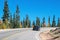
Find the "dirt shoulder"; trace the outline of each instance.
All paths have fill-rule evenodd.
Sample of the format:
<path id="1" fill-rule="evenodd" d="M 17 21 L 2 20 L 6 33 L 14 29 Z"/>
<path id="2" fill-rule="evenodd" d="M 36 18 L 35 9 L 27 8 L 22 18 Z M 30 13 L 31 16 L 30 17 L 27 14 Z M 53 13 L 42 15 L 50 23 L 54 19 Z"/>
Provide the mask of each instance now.
<path id="1" fill-rule="evenodd" d="M 60 40 L 60 37 L 56 36 L 55 38 L 52 34 L 51 36 L 49 32 L 51 32 L 49 30 L 41 33 L 39 34 L 41 35 L 39 35 L 42 40 Z"/>

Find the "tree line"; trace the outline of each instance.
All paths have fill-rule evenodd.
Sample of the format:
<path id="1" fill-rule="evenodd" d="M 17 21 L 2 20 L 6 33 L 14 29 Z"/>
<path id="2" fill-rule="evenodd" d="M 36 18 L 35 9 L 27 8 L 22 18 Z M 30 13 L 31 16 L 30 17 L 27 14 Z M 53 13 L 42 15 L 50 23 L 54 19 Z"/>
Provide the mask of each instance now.
<path id="1" fill-rule="evenodd" d="M 45 27 L 60 27 L 60 18 L 58 18 L 58 22 L 56 26 L 55 15 L 53 16 L 53 20 L 51 25 L 50 22 L 50 17 L 48 17 L 48 25 L 46 25 L 45 21 L 45 17 L 43 17 L 42 22 L 41 24 L 40 19 L 39 17 L 36 17 L 36 21 L 33 21 L 31 25 L 31 22 L 28 15 L 26 15 L 26 18 L 21 21 L 20 20 L 20 12 L 18 4 L 16 7 L 16 10 L 13 16 L 12 14 L 11 14 L 9 9 L 7 1 L 4 2 L 4 7 L 3 11 L 2 22 L 4 23 L 0 24 L 0 29 L 13 28 L 28 28 L 36 26 Z"/>

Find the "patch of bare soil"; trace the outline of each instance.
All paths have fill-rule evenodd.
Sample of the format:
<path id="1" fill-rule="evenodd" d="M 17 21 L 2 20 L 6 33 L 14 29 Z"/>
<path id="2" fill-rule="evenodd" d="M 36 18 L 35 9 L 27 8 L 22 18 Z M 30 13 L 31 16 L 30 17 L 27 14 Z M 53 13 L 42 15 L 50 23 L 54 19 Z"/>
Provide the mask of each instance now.
<path id="1" fill-rule="evenodd" d="M 59 36 L 53 37 L 55 36 L 50 35 L 49 31 L 45 31 L 45 32 L 40 33 L 40 36 L 42 40 L 60 40 L 60 37 Z"/>

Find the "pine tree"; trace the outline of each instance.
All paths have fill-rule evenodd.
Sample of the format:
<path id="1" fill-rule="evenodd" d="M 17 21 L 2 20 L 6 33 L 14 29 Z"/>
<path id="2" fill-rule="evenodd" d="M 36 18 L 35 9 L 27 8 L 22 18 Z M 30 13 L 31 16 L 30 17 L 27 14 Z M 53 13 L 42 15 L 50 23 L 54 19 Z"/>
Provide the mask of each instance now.
<path id="1" fill-rule="evenodd" d="M 28 26 L 30 29 L 31 25 L 31 21 L 29 19 L 29 26 Z"/>
<path id="2" fill-rule="evenodd" d="M 7 29 L 9 25 L 8 21 L 9 23 L 9 10 L 7 1 L 5 0 L 4 5 L 3 13 L 4 11 L 4 13 L 2 18 L 3 22 L 6 26 Z"/>
<path id="3" fill-rule="evenodd" d="M 45 16 L 43 19 L 43 22 L 42 26 L 45 27 L 46 27 L 45 20 Z"/>
<path id="4" fill-rule="evenodd" d="M 48 19 L 48 27 L 50 27 L 50 16 Z"/>
<path id="5" fill-rule="evenodd" d="M 16 14 L 14 12 L 13 19 L 13 28 L 16 28 Z"/>
<path id="6" fill-rule="evenodd" d="M 26 26 L 27 28 L 29 24 L 28 23 L 28 15 L 26 15 Z"/>
<path id="7" fill-rule="evenodd" d="M 23 28 L 26 28 L 26 21 L 27 20 L 23 19 L 23 24 L 22 22 Z"/>
<path id="8" fill-rule="evenodd" d="M 40 26 L 40 20 L 37 16 L 36 19 L 36 26 Z"/>
<path id="9" fill-rule="evenodd" d="M 55 16 L 56 15 L 53 16 L 52 27 L 56 27 Z"/>
<path id="10" fill-rule="evenodd" d="M 33 21 L 32 23 L 32 27 L 34 27 L 35 26 L 35 22 Z"/>
<path id="11" fill-rule="evenodd" d="M 26 15 L 26 27 L 29 28 L 30 26 L 30 21 L 28 15 Z"/>
<path id="12" fill-rule="evenodd" d="M 26 21 L 24 21 L 24 28 L 26 28 Z"/>
<path id="13" fill-rule="evenodd" d="M 58 27 L 60 27 L 60 18 L 58 18 L 57 28 Z"/>
<path id="14" fill-rule="evenodd" d="M 20 28 L 22 28 L 22 20 L 20 23 Z"/>
<path id="15" fill-rule="evenodd" d="M 42 23 L 41 22 L 41 27 L 43 27 Z"/>
<path id="16" fill-rule="evenodd" d="M 13 17 L 13 28 L 20 28 L 20 17 L 19 13 L 19 11 L 20 13 L 19 8 L 17 4 L 16 12 Z"/>
<path id="17" fill-rule="evenodd" d="M 13 19 L 11 14 L 10 17 L 10 28 L 13 28 Z"/>
<path id="18" fill-rule="evenodd" d="M 24 20 L 23 18 L 22 26 L 24 29 Z"/>
<path id="19" fill-rule="evenodd" d="M 19 28 L 20 26 L 20 17 L 19 13 L 20 13 L 18 5 L 17 4 L 16 13 L 16 27 Z"/>
<path id="20" fill-rule="evenodd" d="M 26 21 L 24 21 L 24 28 L 26 28 Z"/>
<path id="21" fill-rule="evenodd" d="M 3 22 L 4 24 L 6 20 L 9 21 L 9 10 L 7 1 L 4 2 L 4 7 L 3 11 L 4 13 L 2 19 L 3 17 Z"/>

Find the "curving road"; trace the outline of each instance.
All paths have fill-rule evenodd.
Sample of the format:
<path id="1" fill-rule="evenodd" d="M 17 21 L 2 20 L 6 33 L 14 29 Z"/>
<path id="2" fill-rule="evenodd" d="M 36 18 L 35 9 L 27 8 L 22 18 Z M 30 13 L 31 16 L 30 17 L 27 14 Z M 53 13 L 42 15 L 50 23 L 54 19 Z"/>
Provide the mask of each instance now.
<path id="1" fill-rule="evenodd" d="M 21 29 L 9 30 L 10 31 L 0 32 L 0 40 L 41 40 L 40 36 L 39 38 L 39 33 L 41 32 L 45 32 L 43 31 L 54 29 L 52 28 L 41 28 L 40 31 L 33 31 L 32 28 L 21 28 Z"/>

